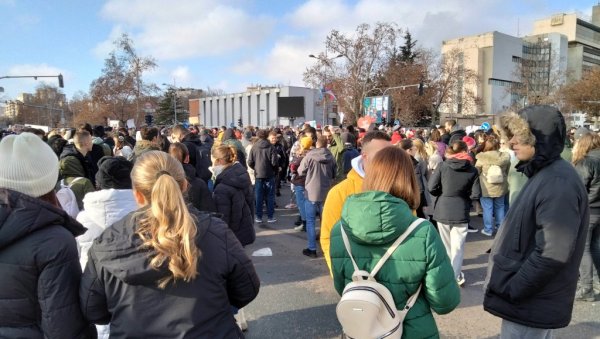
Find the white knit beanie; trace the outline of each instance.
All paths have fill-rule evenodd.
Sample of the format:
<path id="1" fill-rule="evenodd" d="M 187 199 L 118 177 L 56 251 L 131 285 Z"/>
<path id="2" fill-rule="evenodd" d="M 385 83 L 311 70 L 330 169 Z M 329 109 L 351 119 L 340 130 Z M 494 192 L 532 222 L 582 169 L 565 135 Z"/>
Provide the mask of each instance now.
<path id="1" fill-rule="evenodd" d="M 10 135 L 3 138 L 0 142 L 0 188 L 7 188 L 34 197 L 39 197 L 53 190 L 56 184 L 58 177 L 58 160 L 56 155 L 51 148 L 39 137 L 31 133 L 23 133 L 19 135 Z"/>

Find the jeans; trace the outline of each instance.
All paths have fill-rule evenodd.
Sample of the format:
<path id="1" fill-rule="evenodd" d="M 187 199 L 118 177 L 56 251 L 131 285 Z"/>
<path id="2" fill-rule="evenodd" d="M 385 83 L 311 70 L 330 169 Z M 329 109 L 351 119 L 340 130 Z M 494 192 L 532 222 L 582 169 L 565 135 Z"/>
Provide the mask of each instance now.
<path id="1" fill-rule="evenodd" d="M 272 220 L 274 213 L 275 187 L 275 178 L 256 178 L 255 183 L 255 196 L 256 200 L 255 205 L 256 219 L 262 219 L 263 213 L 263 204 L 264 198 L 266 195 L 267 205 L 267 217 Z"/>
<path id="2" fill-rule="evenodd" d="M 587 235 L 583 254 L 579 270 L 580 272 L 580 286 L 585 291 L 593 291 L 592 286 L 593 288 L 594 265 L 597 272 L 600 271 L 600 215 L 590 215 L 589 227 Z"/>
<path id="3" fill-rule="evenodd" d="M 445 224 L 438 221 L 437 223 L 440 236 L 451 262 L 456 279 L 457 279 L 462 275 L 461 272 L 464 254 L 464 246 L 467 234 L 468 225 L 467 223 L 459 224 Z"/>
<path id="4" fill-rule="evenodd" d="M 520 339 L 524 338 L 531 339 L 553 339 L 553 333 L 552 329 L 543 329 L 530 327 L 519 324 L 503 319 L 501 326 L 500 339 Z"/>
<path id="5" fill-rule="evenodd" d="M 316 231 L 315 227 L 316 221 L 316 215 L 318 212 L 321 213 L 322 209 L 323 202 L 313 202 L 306 199 L 305 202 L 306 227 L 308 243 L 308 249 L 312 250 L 316 250 Z"/>
<path id="6" fill-rule="evenodd" d="M 498 229 L 503 222 L 505 215 L 505 196 L 491 198 L 493 197 L 481 197 L 480 200 L 483 210 L 483 215 L 484 229 L 486 232 L 493 233 L 494 229 L 494 223 Z"/>
<path id="7" fill-rule="evenodd" d="M 298 207 L 300 215 L 302 221 L 306 221 L 307 220 L 306 215 L 306 210 L 305 201 L 306 199 L 304 193 L 305 195 L 305 187 L 303 186 L 298 186 L 294 185 L 294 195 L 296 198 L 296 203 Z"/>

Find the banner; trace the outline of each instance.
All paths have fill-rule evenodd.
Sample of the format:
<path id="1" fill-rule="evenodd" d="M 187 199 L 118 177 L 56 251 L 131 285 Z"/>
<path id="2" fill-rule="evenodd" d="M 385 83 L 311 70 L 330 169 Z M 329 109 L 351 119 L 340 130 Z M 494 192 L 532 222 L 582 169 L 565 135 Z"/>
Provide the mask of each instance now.
<path id="1" fill-rule="evenodd" d="M 374 117 L 377 123 L 381 123 L 383 118 L 388 118 L 389 104 L 389 96 L 378 96 L 376 97 L 365 97 L 363 101 L 364 112 L 364 116 L 369 116 Z"/>

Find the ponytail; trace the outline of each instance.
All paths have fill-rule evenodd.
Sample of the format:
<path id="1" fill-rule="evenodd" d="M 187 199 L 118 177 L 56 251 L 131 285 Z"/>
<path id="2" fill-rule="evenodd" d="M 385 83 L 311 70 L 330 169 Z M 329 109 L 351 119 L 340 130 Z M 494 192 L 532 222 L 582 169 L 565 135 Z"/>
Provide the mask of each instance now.
<path id="1" fill-rule="evenodd" d="M 212 151 L 212 157 L 215 159 L 219 159 L 223 160 L 227 164 L 232 164 L 238 160 L 237 155 L 237 149 L 234 145 L 221 144 L 221 145 L 214 147 Z"/>
<path id="2" fill-rule="evenodd" d="M 133 188 L 142 194 L 150 206 L 142 212 L 142 216 L 136 232 L 143 242 L 141 248 L 150 248 L 155 252 L 150 259 L 151 268 L 158 269 L 166 264 L 172 275 L 158 280 L 158 286 L 163 289 L 172 281 L 180 279 L 189 282 L 197 276 L 197 264 L 201 254 L 195 243 L 197 231 L 195 220 L 188 210 L 182 192 L 187 184 L 182 166 L 175 158 L 163 152 L 157 151 L 150 151 L 145 153 L 137 160 L 132 173 Z"/>

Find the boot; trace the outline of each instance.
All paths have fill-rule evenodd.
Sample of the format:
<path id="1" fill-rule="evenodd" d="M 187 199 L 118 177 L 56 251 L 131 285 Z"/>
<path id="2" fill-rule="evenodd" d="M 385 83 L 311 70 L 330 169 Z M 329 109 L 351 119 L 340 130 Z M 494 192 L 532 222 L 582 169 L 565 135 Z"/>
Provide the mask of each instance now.
<path id="1" fill-rule="evenodd" d="M 593 289 L 589 289 L 581 288 L 581 287 L 576 291 L 575 300 L 582 301 L 594 302 L 595 300 Z"/>
<path id="2" fill-rule="evenodd" d="M 303 225 L 301 224 L 303 223 L 300 214 L 297 218 L 297 220 L 295 222 L 295 226 Z"/>

